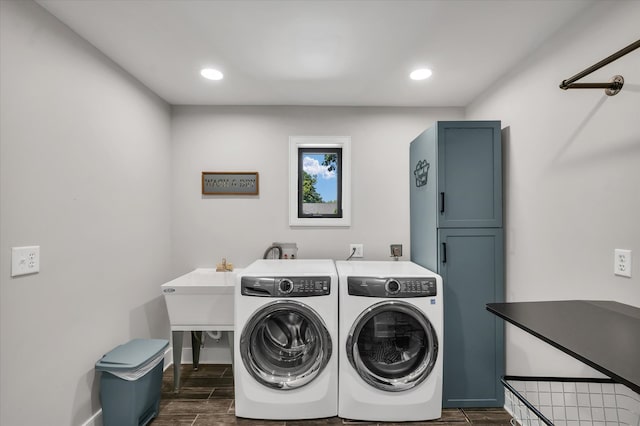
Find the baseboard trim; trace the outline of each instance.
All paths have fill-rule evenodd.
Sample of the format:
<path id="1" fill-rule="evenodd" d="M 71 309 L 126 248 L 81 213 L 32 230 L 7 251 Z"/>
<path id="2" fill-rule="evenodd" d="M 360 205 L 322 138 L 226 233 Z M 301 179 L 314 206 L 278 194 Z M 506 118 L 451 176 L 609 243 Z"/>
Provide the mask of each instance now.
<path id="1" fill-rule="evenodd" d="M 169 346 L 164 355 L 164 364 L 163 371 L 166 371 L 173 363 L 172 352 L 172 348 L 173 347 Z"/>
<path id="2" fill-rule="evenodd" d="M 199 364 L 231 364 L 231 357 L 229 348 L 225 347 L 205 347 L 200 350 Z M 181 364 L 193 364 L 193 353 L 192 348 L 182 348 Z"/>
<path id="3" fill-rule="evenodd" d="M 91 416 L 86 422 L 81 425 L 83 426 L 103 426 L 102 413 L 102 409 L 99 409 L 96 413 Z"/>

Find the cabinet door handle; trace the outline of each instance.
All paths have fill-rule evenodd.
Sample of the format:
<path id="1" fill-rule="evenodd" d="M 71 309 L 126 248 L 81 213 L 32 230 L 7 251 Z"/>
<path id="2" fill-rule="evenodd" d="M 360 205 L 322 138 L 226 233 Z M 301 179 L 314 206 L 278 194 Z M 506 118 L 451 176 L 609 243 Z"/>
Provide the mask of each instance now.
<path id="1" fill-rule="evenodd" d="M 440 192 L 440 213 L 444 213 L 445 209 L 445 194 L 444 192 Z"/>
<path id="2" fill-rule="evenodd" d="M 444 243 L 441 243 L 442 248 L 441 255 L 442 263 L 446 263 L 447 259 L 446 243 L 442 242 Z"/>

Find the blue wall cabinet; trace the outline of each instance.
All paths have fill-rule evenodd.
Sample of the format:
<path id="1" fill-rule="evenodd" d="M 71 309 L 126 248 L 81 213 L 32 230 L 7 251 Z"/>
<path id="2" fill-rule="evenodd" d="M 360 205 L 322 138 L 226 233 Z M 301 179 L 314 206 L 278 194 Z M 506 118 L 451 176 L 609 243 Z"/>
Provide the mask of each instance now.
<path id="1" fill-rule="evenodd" d="M 502 161 L 500 121 L 458 121 L 454 122 L 438 122 L 417 137 L 410 145 L 411 185 L 410 193 L 411 247 L 411 260 L 442 275 L 444 284 L 444 360 L 443 407 L 502 407 L 504 403 L 504 391 L 499 379 L 504 375 L 504 335 L 503 322 L 485 310 L 486 303 L 504 302 L 504 249 L 502 225 Z"/>
<path id="2" fill-rule="evenodd" d="M 438 122 L 437 127 L 437 160 L 438 228 L 477 227 L 502 227 L 502 216 L 501 131 L 499 122 Z"/>
<path id="3" fill-rule="evenodd" d="M 504 390 L 500 380 L 504 373 L 504 343 L 503 322 L 485 309 L 486 303 L 503 299 L 504 290 L 503 251 L 503 231 L 499 228 L 444 228 L 439 230 L 439 239 L 442 252 L 439 271 L 444 281 L 444 330 L 443 397 L 445 407 L 503 407 Z"/>

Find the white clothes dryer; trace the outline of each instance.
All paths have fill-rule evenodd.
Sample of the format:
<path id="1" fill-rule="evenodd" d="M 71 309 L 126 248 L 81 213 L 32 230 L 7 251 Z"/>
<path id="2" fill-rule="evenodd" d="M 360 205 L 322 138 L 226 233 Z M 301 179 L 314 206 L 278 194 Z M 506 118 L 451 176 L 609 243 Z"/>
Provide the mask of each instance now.
<path id="1" fill-rule="evenodd" d="M 337 415 L 338 367 L 337 343 L 338 335 L 338 278 L 333 260 L 258 260 L 238 274 L 235 295 L 235 325 L 234 352 L 235 410 L 236 416 L 257 419 L 300 419 L 332 417 Z"/>
<path id="2" fill-rule="evenodd" d="M 442 409 L 442 353 L 443 327 L 442 278 L 431 271 L 411 262 L 393 261 L 338 261 L 336 265 L 340 282 L 340 294 L 339 360 L 340 366 L 338 415 L 343 418 L 370 421 L 422 421 L 440 418 Z"/>

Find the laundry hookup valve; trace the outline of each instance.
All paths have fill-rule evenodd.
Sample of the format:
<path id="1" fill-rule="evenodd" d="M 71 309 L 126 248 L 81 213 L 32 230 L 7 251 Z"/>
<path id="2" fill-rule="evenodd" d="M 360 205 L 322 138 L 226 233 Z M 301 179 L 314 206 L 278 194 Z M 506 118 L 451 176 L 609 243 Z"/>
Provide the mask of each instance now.
<path id="1" fill-rule="evenodd" d="M 402 254 L 402 244 L 392 244 L 390 245 L 391 257 L 393 257 L 396 262 L 400 256 L 401 258 Z"/>

